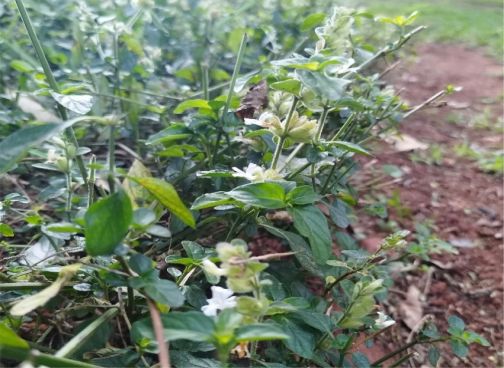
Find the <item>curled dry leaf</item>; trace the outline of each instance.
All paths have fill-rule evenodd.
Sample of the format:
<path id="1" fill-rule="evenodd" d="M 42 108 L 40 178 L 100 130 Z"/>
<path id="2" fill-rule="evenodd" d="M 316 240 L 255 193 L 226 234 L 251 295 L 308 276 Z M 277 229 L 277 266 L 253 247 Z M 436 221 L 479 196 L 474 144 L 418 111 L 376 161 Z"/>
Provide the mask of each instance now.
<path id="1" fill-rule="evenodd" d="M 406 294 L 406 299 L 399 304 L 399 312 L 402 317 L 404 322 L 410 329 L 414 329 L 415 327 L 422 318 L 423 314 L 423 308 L 421 302 L 421 292 L 415 285 L 410 285 Z"/>

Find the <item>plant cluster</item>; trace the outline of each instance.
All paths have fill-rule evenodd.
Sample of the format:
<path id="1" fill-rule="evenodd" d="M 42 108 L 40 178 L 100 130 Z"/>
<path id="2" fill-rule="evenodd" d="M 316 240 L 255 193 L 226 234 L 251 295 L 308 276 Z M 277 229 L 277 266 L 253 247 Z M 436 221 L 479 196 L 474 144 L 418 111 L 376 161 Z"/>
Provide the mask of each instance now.
<path id="1" fill-rule="evenodd" d="M 466 329 L 459 317 L 450 317 L 450 330 L 442 336 L 430 322 L 408 344 L 372 363 L 359 350 L 358 336 L 366 334 L 366 346 L 395 323 L 377 305 L 392 284 L 388 271 L 389 263 L 424 256 L 430 249 L 406 246 L 408 231 L 400 230 L 386 237 L 374 254 L 361 250 L 348 232 L 351 209 L 359 198 L 348 179 L 357 168 L 357 155 L 369 155 L 365 142 L 394 128 L 402 118 L 419 109 L 406 106 L 392 89 L 383 83 L 374 63 L 397 50 L 424 27 L 411 27 L 416 16 L 376 19 L 365 11 L 337 7 L 296 20 L 313 5 L 310 1 L 271 2 L 247 2 L 238 10 L 228 1 L 184 1 L 161 5 L 157 1 L 115 2 L 119 9 L 112 15 L 105 12 L 112 2 L 83 2 L 72 8 L 79 16 L 70 37 L 59 32 L 69 19 L 51 18 L 41 34 L 35 29 L 22 0 L 15 0 L 16 7 L 3 6 L 3 12 L 19 10 L 28 38 L 36 54 L 36 60 L 17 49 L 16 39 L 4 45 L 20 57 L 9 62 L 18 75 L 1 80 L 7 86 L 18 85 L 13 98 L 2 99 L 2 140 L 0 144 L 0 173 L 17 188 L 1 194 L 0 232 L 4 238 L 0 296 L 2 310 L 0 326 L 0 358 L 6 362 L 25 361 L 44 366 L 145 366 L 208 367 L 240 364 L 269 367 L 300 366 L 380 366 L 384 363 L 400 364 L 411 355 L 400 354 L 416 344 L 431 344 L 430 362 L 435 365 L 439 357 L 437 342 L 450 341 L 456 355 L 465 356 L 469 343 L 489 344 L 484 338 Z M 29 90 L 57 107 L 46 121 L 32 111 L 15 107 Z M 378 49 L 368 43 L 371 29 L 383 29 L 390 38 Z M 46 36 L 50 43 L 53 28 L 61 50 L 44 47 Z M 14 29 L 20 29 L 17 16 L 0 19 Z M 232 8 L 245 16 L 219 17 Z M 26 191 L 16 178 L 34 182 Z"/>

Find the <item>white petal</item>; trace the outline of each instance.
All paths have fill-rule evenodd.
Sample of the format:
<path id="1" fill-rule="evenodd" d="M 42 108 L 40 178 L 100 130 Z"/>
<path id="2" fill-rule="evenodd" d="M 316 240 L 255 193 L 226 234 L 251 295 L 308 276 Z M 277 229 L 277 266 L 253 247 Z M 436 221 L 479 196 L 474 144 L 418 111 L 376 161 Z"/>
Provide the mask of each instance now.
<path id="1" fill-rule="evenodd" d="M 216 316 L 217 314 L 217 309 L 215 305 L 213 305 L 209 304 L 202 307 L 201 310 L 206 316 Z"/>
<path id="2" fill-rule="evenodd" d="M 233 295 L 233 291 L 229 289 L 224 288 L 217 286 L 213 286 L 211 287 L 212 295 L 212 299 L 219 300 L 224 300 L 232 296 Z"/>

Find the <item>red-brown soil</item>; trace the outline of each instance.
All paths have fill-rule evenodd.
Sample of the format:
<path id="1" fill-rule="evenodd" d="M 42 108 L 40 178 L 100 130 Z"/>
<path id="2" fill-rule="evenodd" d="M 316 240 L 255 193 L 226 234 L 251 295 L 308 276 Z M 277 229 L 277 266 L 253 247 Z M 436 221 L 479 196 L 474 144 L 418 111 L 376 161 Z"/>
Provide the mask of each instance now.
<path id="1" fill-rule="evenodd" d="M 474 161 L 457 157 L 452 148 L 465 140 L 490 150 L 503 150 L 502 130 L 474 128 L 463 123 L 486 109 L 491 112 L 493 124 L 502 123 L 502 102 L 503 90 L 502 67 L 479 51 L 451 45 L 425 45 L 417 48 L 417 56 L 414 61 L 406 62 L 388 75 L 389 81 L 399 90 L 404 87 L 403 98 L 413 106 L 420 103 L 449 84 L 464 87 L 461 91 L 444 99 L 449 102 L 446 107 L 425 109 L 412 116 L 401 125 L 400 131 L 424 143 L 438 145 L 443 151 L 441 162 L 430 164 L 411 161 L 411 152 L 398 152 L 391 145 L 380 144 L 374 158 L 362 161 L 363 170 L 354 183 L 365 183 L 382 175 L 382 164 L 393 164 L 403 169 L 404 175 L 393 184 L 388 176 L 363 192 L 376 196 L 380 193 L 390 196 L 394 190 L 398 191 L 403 214 L 392 209 L 388 215 L 403 228 L 414 231 L 416 223 L 431 219 L 435 225 L 435 233 L 442 239 L 463 246 L 457 248 L 459 254 L 434 255 L 430 257 L 438 267 L 432 267 L 430 272 L 418 269 L 404 277 L 398 278 L 389 302 L 389 311 L 399 320 L 408 288 L 414 284 L 421 292 L 419 304 L 423 307 L 423 315 L 432 314 L 443 332 L 446 328 L 446 319 L 451 313 L 462 317 L 469 328 L 483 335 L 493 345 L 488 348 L 473 345 L 467 358 L 457 359 L 450 351 L 449 346 L 443 347 L 443 357 L 439 364 L 443 367 L 503 367 L 503 225 L 503 183 L 501 175 L 484 173 Z M 368 247 L 387 234 L 377 219 L 363 214 L 354 227 L 367 238 L 365 243 Z M 384 350 L 396 350 L 400 341 L 404 342 L 411 331 L 406 325 L 396 325 L 384 342 Z M 416 366 L 426 364 L 426 349 L 418 348 L 419 355 L 410 362 Z M 459 125 L 449 121 L 456 112 L 460 118 Z"/>

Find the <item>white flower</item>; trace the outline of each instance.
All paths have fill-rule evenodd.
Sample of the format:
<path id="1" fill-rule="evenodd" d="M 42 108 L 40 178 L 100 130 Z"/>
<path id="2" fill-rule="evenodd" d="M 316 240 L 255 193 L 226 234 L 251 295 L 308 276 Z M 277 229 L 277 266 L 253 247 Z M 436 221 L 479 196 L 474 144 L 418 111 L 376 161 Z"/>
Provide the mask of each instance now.
<path id="1" fill-rule="evenodd" d="M 376 312 L 378 313 L 378 317 L 375 321 L 375 327 L 379 329 L 383 329 L 393 325 L 396 323 L 395 320 L 394 320 L 385 314 L 381 312 Z"/>
<path id="2" fill-rule="evenodd" d="M 203 306 L 201 309 L 204 314 L 208 316 L 216 316 L 218 310 L 221 310 L 236 307 L 236 297 L 232 295 L 234 291 L 217 286 L 211 286 L 212 298 L 207 300 L 208 305 Z"/>
<path id="3" fill-rule="evenodd" d="M 245 171 L 239 169 L 235 167 L 232 169 L 236 172 L 232 175 L 235 177 L 241 177 L 245 178 L 250 181 L 255 182 L 263 182 L 266 180 L 281 180 L 282 176 L 275 170 L 271 169 L 266 169 L 251 162 L 245 169 Z"/>

